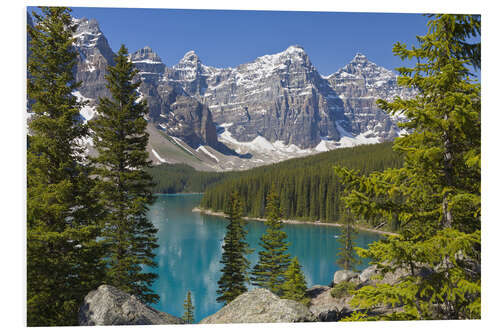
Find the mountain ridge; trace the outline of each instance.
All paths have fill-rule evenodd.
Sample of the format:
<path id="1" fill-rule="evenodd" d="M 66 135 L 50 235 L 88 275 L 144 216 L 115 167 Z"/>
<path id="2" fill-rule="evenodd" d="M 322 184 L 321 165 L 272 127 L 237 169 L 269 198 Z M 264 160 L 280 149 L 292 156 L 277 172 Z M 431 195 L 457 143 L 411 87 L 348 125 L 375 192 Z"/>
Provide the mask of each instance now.
<path id="1" fill-rule="evenodd" d="M 205 65 L 193 49 L 189 51 L 175 65 L 168 67 L 151 47 L 147 46 L 129 54 L 129 58 L 138 69 L 141 82 L 138 100 L 147 99 L 150 111 L 147 119 L 153 124 L 148 129 L 169 137 L 171 142 L 180 143 L 184 150 L 203 161 L 203 169 L 210 168 L 218 170 L 243 169 L 338 148 L 386 141 L 403 134 L 397 126 L 397 121 L 404 121 L 404 116 L 394 117 L 386 114 L 375 105 L 378 98 L 389 99 L 399 96 L 406 98 L 414 96 L 415 92 L 398 87 L 396 74 L 372 62 L 363 54 L 357 53 L 348 64 L 328 76 L 322 76 L 313 65 L 303 47 L 296 45 L 291 45 L 281 52 L 258 57 L 252 61 L 234 67 L 220 68 Z M 74 18 L 73 22 L 79 24 L 75 34 L 74 46 L 78 53 L 78 61 L 75 71 L 75 78 L 83 83 L 75 94 L 90 102 L 90 108 L 94 108 L 99 97 L 109 97 L 106 87 L 105 77 L 107 65 L 113 65 L 114 53 L 95 19 Z M 157 163 L 171 163 L 170 157 L 157 154 L 161 149 L 157 145 L 155 153 L 151 152 L 151 159 Z M 85 111 L 85 115 L 95 115 L 95 109 Z"/>

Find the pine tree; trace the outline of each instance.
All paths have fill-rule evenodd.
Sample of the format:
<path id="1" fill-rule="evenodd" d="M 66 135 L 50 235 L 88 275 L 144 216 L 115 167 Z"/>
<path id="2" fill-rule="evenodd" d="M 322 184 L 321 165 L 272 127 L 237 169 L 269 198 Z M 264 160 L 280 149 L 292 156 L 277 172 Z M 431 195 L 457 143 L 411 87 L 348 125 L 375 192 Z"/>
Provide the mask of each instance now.
<path id="1" fill-rule="evenodd" d="M 72 48 L 72 35 L 76 28 L 72 21 L 69 8 L 61 7 L 41 7 L 40 14 L 33 12 L 35 24 L 27 27 L 30 38 L 30 56 L 28 60 L 28 79 L 27 90 L 33 115 L 29 124 L 29 143 L 27 151 L 27 326 L 53 326 L 76 325 L 78 308 L 87 293 L 98 286 L 103 280 L 102 248 L 96 240 L 101 230 L 96 222 L 99 209 L 94 199 L 89 194 L 92 183 L 81 140 L 89 133 L 87 127 L 79 121 L 79 109 L 83 106 L 71 93 L 80 86 L 75 80 L 73 73 L 77 55 Z"/>
<path id="2" fill-rule="evenodd" d="M 392 51 L 403 59 L 418 59 L 414 68 L 398 68 L 401 75 L 397 83 L 418 90 L 418 96 L 410 101 L 397 98 L 393 102 L 378 101 L 379 107 L 393 114 L 403 111 L 409 121 L 398 125 L 411 133 L 395 140 L 393 149 L 404 155 L 404 167 L 363 176 L 352 170 L 336 168 L 350 192 L 346 198 L 347 205 L 353 213 L 365 219 L 397 220 L 402 234 L 372 244 L 368 250 L 357 250 L 361 256 L 371 258 L 383 272 L 406 269 L 411 273 L 394 285 L 380 284 L 375 287 L 364 287 L 356 291 L 351 305 L 363 308 L 385 305 L 402 305 L 404 311 L 383 316 L 383 319 L 456 319 L 480 318 L 481 291 L 480 254 L 480 218 L 481 214 L 480 193 L 480 145 L 481 109 L 480 84 L 472 77 L 471 68 L 480 68 L 480 42 L 474 41 L 480 34 L 480 17 L 472 15 L 430 15 L 428 34 L 417 37 L 419 45 L 408 49 L 402 44 L 396 43 Z M 363 315 L 357 314 L 353 319 L 360 319 Z"/>
<path id="3" fill-rule="evenodd" d="M 186 324 L 193 324 L 195 320 L 194 315 L 194 311 L 195 307 L 193 306 L 191 296 L 191 292 L 188 290 L 187 294 L 186 299 L 183 306 L 185 311 L 182 317 L 182 318 Z"/>
<path id="4" fill-rule="evenodd" d="M 303 274 L 297 257 L 294 257 L 291 262 L 287 270 L 284 275 L 285 277 L 285 281 L 283 284 L 283 294 L 282 298 L 298 301 L 306 305 L 309 305 L 310 299 L 306 295 L 307 285 Z"/>
<path id="5" fill-rule="evenodd" d="M 137 102 L 140 81 L 134 81 L 137 71 L 127 57 L 127 49 L 122 45 L 115 59 L 115 66 L 109 66 L 106 80 L 112 99 L 101 98 L 97 108 L 98 116 L 90 122 L 95 147 L 99 155 L 93 160 L 96 166 L 95 175 L 98 180 L 94 192 L 101 205 L 106 208 L 107 213 L 103 218 L 103 239 L 107 247 L 107 277 L 108 283 L 124 291 L 137 296 L 141 300 L 148 303 L 157 301 L 159 295 L 153 294 L 150 288 L 157 274 L 143 272 L 143 267 L 156 267 L 153 250 L 157 247 L 156 229 L 146 216 L 149 206 L 155 201 L 151 191 L 151 176 L 144 170 L 151 166 L 146 149 L 149 135 L 145 132 L 147 123 L 145 117 L 148 112 L 146 101 Z"/>
<path id="6" fill-rule="evenodd" d="M 345 270 L 352 270 L 356 271 L 356 265 L 360 264 L 360 260 L 356 256 L 354 248 L 355 242 L 354 242 L 357 232 L 353 224 L 352 217 L 348 211 L 344 213 L 343 218 L 345 219 L 339 239 L 341 246 L 337 255 L 339 257 L 336 262 L 339 265 Z"/>
<path id="7" fill-rule="evenodd" d="M 256 286 L 262 287 L 267 289 L 279 296 L 283 295 L 283 284 L 285 280 L 284 274 L 289 266 L 290 260 L 290 254 L 286 253 L 288 249 L 288 243 L 285 241 L 287 237 L 286 233 L 282 230 L 281 213 L 279 205 L 279 199 L 273 187 L 267 196 L 266 213 L 267 218 L 266 222 L 267 228 L 261 239 L 260 244 L 263 250 L 259 252 L 259 260 L 252 270 L 252 284 Z"/>
<path id="8" fill-rule="evenodd" d="M 217 302 L 229 303 L 241 294 L 247 291 L 245 283 L 249 281 L 248 275 L 248 271 L 250 264 L 245 255 L 251 252 L 245 240 L 247 232 L 244 228 L 244 222 L 242 218 L 242 203 L 237 192 L 232 192 L 229 202 L 229 208 L 226 213 L 228 217 L 229 222 L 224 240 L 223 251 L 222 258 L 220 262 L 224 265 L 222 269 L 222 275 L 218 282 L 219 287 L 217 291 L 218 296 Z"/>

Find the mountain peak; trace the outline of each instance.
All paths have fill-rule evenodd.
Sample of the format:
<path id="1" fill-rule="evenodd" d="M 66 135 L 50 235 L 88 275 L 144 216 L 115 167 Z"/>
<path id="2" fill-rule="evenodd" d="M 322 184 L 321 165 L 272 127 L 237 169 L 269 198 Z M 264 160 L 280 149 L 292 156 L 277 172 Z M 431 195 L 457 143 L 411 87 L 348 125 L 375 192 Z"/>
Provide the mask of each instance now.
<path id="1" fill-rule="evenodd" d="M 364 54 L 357 52 L 352 61 L 353 62 L 363 62 L 367 61 L 367 58 Z"/>
<path id="2" fill-rule="evenodd" d="M 299 45 L 290 45 L 285 51 L 285 52 L 292 53 L 305 53 L 305 52 L 303 47 Z"/>
<path id="3" fill-rule="evenodd" d="M 83 32 L 87 32 L 95 34 L 100 34 L 101 32 L 99 25 L 97 20 L 93 18 L 89 19 L 84 17 L 79 19 L 77 18 L 73 18 L 73 23 L 78 24 L 76 33 Z"/>
<path id="4" fill-rule="evenodd" d="M 131 61 L 135 63 L 136 62 L 141 62 L 158 63 L 162 63 L 162 59 L 148 46 L 146 46 L 131 54 Z"/>
<path id="5" fill-rule="evenodd" d="M 199 61 L 199 57 L 198 56 L 195 52 L 194 50 L 191 50 L 187 52 L 180 61 L 180 63 L 195 63 Z"/>
<path id="6" fill-rule="evenodd" d="M 73 23 L 77 25 L 76 31 L 73 36 L 77 45 L 89 48 L 95 47 L 100 39 L 103 39 L 104 37 L 100 29 L 98 22 L 94 19 L 80 18 L 73 18 Z"/>

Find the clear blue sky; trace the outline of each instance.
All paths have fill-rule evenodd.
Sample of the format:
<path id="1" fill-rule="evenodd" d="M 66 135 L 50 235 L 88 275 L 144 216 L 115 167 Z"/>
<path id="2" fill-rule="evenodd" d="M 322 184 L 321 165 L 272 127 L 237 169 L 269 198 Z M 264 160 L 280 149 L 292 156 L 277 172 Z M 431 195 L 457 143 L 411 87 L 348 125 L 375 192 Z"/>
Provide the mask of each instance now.
<path id="1" fill-rule="evenodd" d="M 312 62 L 321 74 L 326 75 L 333 73 L 351 60 L 358 51 L 365 54 L 369 59 L 390 70 L 402 65 L 400 59 L 392 55 L 392 45 L 397 41 L 405 42 L 409 45 L 416 44 L 415 35 L 425 35 L 427 18 L 419 14 L 398 14 L 317 12 L 193 10 L 103 8 L 72 7 L 74 17 L 96 18 L 113 50 L 117 51 L 122 43 L 132 52 L 147 45 L 157 52 L 167 66 L 175 65 L 188 50 L 195 50 L 204 64 L 219 67 L 232 67 L 251 61 L 257 57 L 282 51 L 290 45 L 298 44 L 304 47 Z"/>

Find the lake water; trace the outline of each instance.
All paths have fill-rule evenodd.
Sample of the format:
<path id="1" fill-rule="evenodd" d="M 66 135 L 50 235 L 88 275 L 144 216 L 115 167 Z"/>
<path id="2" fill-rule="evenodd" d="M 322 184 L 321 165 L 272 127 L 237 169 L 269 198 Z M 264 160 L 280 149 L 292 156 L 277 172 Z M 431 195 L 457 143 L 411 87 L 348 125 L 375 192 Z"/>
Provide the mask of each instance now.
<path id="1" fill-rule="evenodd" d="M 160 297 L 160 301 L 152 306 L 157 309 L 179 317 L 184 313 L 183 304 L 188 290 L 191 291 L 195 308 L 195 318 L 196 322 L 218 311 L 223 305 L 216 302 L 217 282 L 220 276 L 222 249 L 222 243 L 226 230 L 227 219 L 217 216 L 212 216 L 191 212 L 200 202 L 202 195 L 158 195 L 156 201 L 149 211 L 150 219 L 158 229 L 158 247 L 156 251 L 158 267 L 154 270 L 159 276 L 152 288 Z M 340 269 L 335 263 L 340 245 L 337 239 L 341 231 L 337 227 L 300 224 L 285 224 L 283 230 L 288 234 L 289 252 L 292 257 L 297 255 L 309 288 L 313 285 L 329 285 L 336 270 Z M 263 222 L 248 221 L 247 226 L 248 231 L 247 242 L 255 251 L 249 256 L 252 266 L 258 261 L 259 241 L 266 228 Z M 381 238 L 377 233 L 360 232 L 356 239 L 356 246 L 365 247 L 370 243 Z M 359 268 L 366 267 L 366 263 Z"/>

